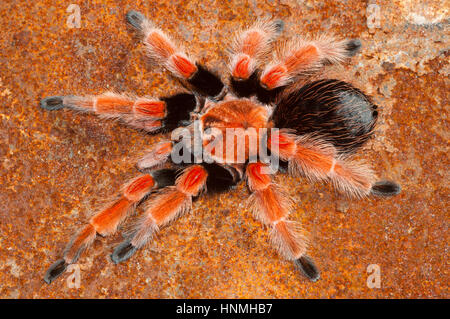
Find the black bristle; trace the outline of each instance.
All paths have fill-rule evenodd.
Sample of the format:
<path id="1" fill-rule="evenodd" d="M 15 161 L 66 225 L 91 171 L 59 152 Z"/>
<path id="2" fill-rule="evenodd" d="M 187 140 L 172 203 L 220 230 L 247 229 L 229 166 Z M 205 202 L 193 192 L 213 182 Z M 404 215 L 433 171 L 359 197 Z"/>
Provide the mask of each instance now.
<path id="1" fill-rule="evenodd" d="M 200 64 L 196 64 L 197 66 L 197 70 L 188 81 L 191 85 L 193 85 L 196 91 L 201 94 L 210 97 L 211 99 L 215 99 L 219 100 L 224 97 L 220 95 L 223 93 L 224 85 L 221 80 L 219 76 L 213 73 Z"/>
<path id="2" fill-rule="evenodd" d="M 206 183 L 206 187 L 208 194 L 217 193 L 223 192 L 228 190 L 239 182 L 239 179 L 236 177 L 238 174 L 233 175 L 229 170 L 218 164 L 214 163 L 202 163 L 201 165 L 205 168 L 208 173 L 207 181 Z M 230 170 L 234 170 L 235 168 L 229 167 Z"/>
<path id="3" fill-rule="evenodd" d="M 285 24 L 283 20 L 282 20 L 279 19 L 274 21 L 275 27 L 275 31 L 277 35 L 279 35 L 283 32 L 285 28 Z"/>
<path id="4" fill-rule="evenodd" d="M 316 282 L 319 278 L 320 280 L 320 273 L 318 269 L 310 257 L 309 257 L 305 255 L 294 261 L 294 263 L 297 267 L 302 273 L 306 277 L 313 282 Z"/>
<path id="5" fill-rule="evenodd" d="M 116 247 L 111 255 L 111 260 L 116 264 L 128 260 L 138 249 L 130 243 L 131 242 L 127 240 L 123 241 L 120 245 Z"/>
<path id="6" fill-rule="evenodd" d="M 341 154 L 349 154 L 354 152 L 370 138 L 377 119 L 377 108 L 363 92 L 347 83 L 339 80 L 319 80 L 307 84 L 298 90 L 284 94 L 278 100 L 272 118 L 276 127 L 293 129 L 297 135 L 313 134 L 334 145 Z"/>
<path id="7" fill-rule="evenodd" d="M 401 191 L 401 186 L 395 182 L 386 180 L 382 180 L 377 182 L 373 185 L 371 190 L 371 194 L 378 196 L 384 197 L 388 197 L 398 195 Z"/>
<path id="8" fill-rule="evenodd" d="M 40 102 L 40 107 L 41 107 L 47 110 L 56 110 L 64 108 L 63 102 L 64 96 L 52 96 L 42 99 Z"/>
<path id="9" fill-rule="evenodd" d="M 353 40 L 349 40 L 346 45 L 346 52 L 347 56 L 351 57 L 356 55 L 360 50 L 362 46 L 362 44 L 360 40 L 358 39 L 351 39 Z"/>
<path id="10" fill-rule="evenodd" d="M 285 88 L 285 86 L 275 88 L 271 90 L 268 89 L 262 86 L 258 80 L 256 87 L 256 93 L 257 99 L 261 102 L 265 104 L 269 104 L 275 101 L 279 95 Z"/>
<path id="11" fill-rule="evenodd" d="M 196 108 L 197 102 L 195 95 L 186 93 L 182 93 L 167 97 L 161 98 L 166 104 L 166 108 L 167 114 L 163 122 L 164 129 L 168 131 L 172 130 L 178 127 L 182 124 L 184 124 L 190 120 L 190 113 Z"/>
<path id="12" fill-rule="evenodd" d="M 237 96 L 242 98 L 246 98 L 256 94 L 256 90 L 258 83 L 258 72 L 256 71 L 252 73 L 252 74 L 248 79 L 244 80 L 239 80 L 233 78 L 233 76 L 230 80 L 230 82 L 231 88 L 236 95 Z"/>
<path id="13" fill-rule="evenodd" d="M 65 261 L 64 259 L 60 259 L 53 263 L 47 271 L 44 276 L 44 281 L 48 284 L 49 284 L 54 280 L 57 278 L 66 271 L 68 265 Z"/>
<path id="14" fill-rule="evenodd" d="M 153 171 L 150 173 L 155 181 L 158 188 L 162 188 L 175 185 L 175 182 L 177 174 L 177 170 L 175 169 L 161 169 L 159 170 Z"/>
<path id="15" fill-rule="evenodd" d="M 288 172 L 289 166 L 289 162 L 287 161 L 279 160 L 279 165 L 278 170 L 280 173 L 284 173 Z"/>
<path id="16" fill-rule="evenodd" d="M 145 21 L 145 16 L 141 13 L 137 11 L 133 10 L 131 10 L 127 12 L 126 17 L 127 22 L 135 29 L 138 31 L 142 32 L 143 24 L 144 19 Z"/>

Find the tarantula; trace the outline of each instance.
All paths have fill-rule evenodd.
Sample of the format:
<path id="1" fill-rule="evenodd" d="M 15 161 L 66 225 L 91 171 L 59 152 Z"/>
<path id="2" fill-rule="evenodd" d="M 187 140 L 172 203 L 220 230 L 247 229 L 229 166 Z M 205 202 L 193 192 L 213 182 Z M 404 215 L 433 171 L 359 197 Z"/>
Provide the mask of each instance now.
<path id="1" fill-rule="evenodd" d="M 45 109 L 54 110 L 63 108 L 94 113 L 107 118 L 120 119 L 130 126 L 148 132 L 185 130 L 198 138 L 180 138 L 179 134 L 172 134 L 172 138 L 149 149 L 136 166 L 142 174 L 124 185 L 117 199 L 104 209 L 95 214 L 66 247 L 63 257 L 50 266 L 44 277 L 45 282 L 50 283 L 64 272 L 94 240 L 97 234 L 104 236 L 113 234 L 130 213 L 142 202 L 148 201 L 144 212 L 111 255 L 112 262 L 119 263 L 128 259 L 151 239 L 159 229 L 190 209 L 193 200 L 203 192 L 223 192 L 229 190 L 245 178 L 250 192 L 249 205 L 256 218 L 271 229 L 271 238 L 278 252 L 293 263 L 309 280 L 315 281 L 320 277 L 318 269 L 307 253 L 307 237 L 299 224 L 287 219 L 293 205 L 289 195 L 273 181 L 274 166 L 268 163 L 267 158 L 277 159 L 281 169 L 295 176 L 304 176 L 311 180 L 331 181 L 337 189 L 349 195 L 361 198 L 371 195 L 390 196 L 400 193 L 400 186 L 393 181 L 377 181 L 375 174 L 366 164 L 353 160 L 350 156 L 371 137 L 378 115 L 377 108 L 363 92 L 349 84 L 339 80 L 312 80 L 311 76 L 331 64 L 338 64 L 355 55 L 361 47 L 360 40 L 338 40 L 324 36 L 311 40 L 297 38 L 276 46 L 279 50 L 273 56 L 273 60 L 264 67 L 264 63 L 270 55 L 272 45 L 283 29 L 283 21 L 261 20 L 238 33 L 230 51 L 230 80 L 228 86 L 223 83 L 219 76 L 188 56 L 180 46 L 139 12 L 131 11 L 126 14 L 126 19 L 133 29 L 139 33 L 151 60 L 162 65 L 190 89 L 191 93 L 182 93 L 156 99 L 125 94 L 108 93 L 95 96 L 54 96 L 41 99 L 40 106 Z M 239 129 L 244 133 L 243 160 L 228 154 L 228 150 L 238 150 L 235 137 L 230 138 L 231 144 L 211 148 L 210 161 L 205 161 L 191 145 L 207 146 L 217 140 L 230 137 L 229 129 Z M 259 156 L 250 142 L 252 137 L 259 149 L 265 148 L 268 156 Z"/>

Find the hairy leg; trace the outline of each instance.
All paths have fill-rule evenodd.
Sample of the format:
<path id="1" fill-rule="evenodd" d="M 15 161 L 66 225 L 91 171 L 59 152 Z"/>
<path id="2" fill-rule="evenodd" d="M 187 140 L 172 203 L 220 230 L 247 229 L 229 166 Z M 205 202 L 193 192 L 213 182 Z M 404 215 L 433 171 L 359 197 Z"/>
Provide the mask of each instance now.
<path id="1" fill-rule="evenodd" d="M 40 103 L 41 107 L 48 110 L 55 110 L 63 108 L 67 108 L 78 111 L 88 112 L 92 112 L 104 118 L 119 119 L 123 121 L 134 128 L 141 129 L 147 132 L 153 132 L 162 129 L 170 130 L 185 122 L 190 120 L 190 113 L 197 107 L 199 102 L 193 94 L 181 93 L 171 96 L 158 99 L 138 97 L 126 94 L 118 94 L 109 92 L 100 95 L 92 96 L 55 96 L 42 99 Z"/>
<path id="2" fill-rule="evenodd" d="M 363 197 L 372 194 L 382 196 L 392 196 L 399 193 L 400 188 L 396 183 L 388 181 L 382 181 L 376 182 L 376 176 L 372 169 L 364 163 L 355 161 L 339 156 L 335 148 L 331 144 L 327 143 L 320 139 L 309 136 L 310 135 L 298 136 L 281 130 L 277 138 L 271 138 L 269 141 L 269 148 L 276 143 L 279 157 L 283 160 L 289 162 L 289 170 L 291 174 L 295 176 L 302 175 L 307 177 L 312 180 L 330 180 L 337 189 L 349 195 L 357 197 Z"/>
<path id="3" fill-rule="evenodd" d="M 169 186 L 163 189 L 148 201 L 146 209 L 142 217 L 137 222 L 132 232 L 128 235 L 126 240 L 116 247 L 111 256 L 112 262 L 117 263 L 122 262 L 130 258 L 137 250 L 145 245 L 155 234 L 159 229 L 175 219 L 179 216 L 189 211 L 192 204 L 192 197 L 199 195 L 201 191 L 205 188 L 208 175 L 207 171 L 200 165 L 193 165 L 186 168 L 176 180 L 175 186 Z"/>
<path id="4" fill-rule="evenodd" d="M 298 38 L 287 43 L 280 48 L 278 54 L 270 64 L 266 66 L 261 75 L 260 80 L 261 84 L 268 90 L 272 90 L 277 87 L 284 86 L 292 82 L 296 77 L 308 75 L 315 72 L 326 64 L 337 64 L 356 54 L 361 45 L 360 40 L 344 40 L 338 41 L 330 37 L 319 37 L 318 39 L 310 41 Z"/>
<path id="5" fill-rule="evenodd" d="M 79 231 L 67 246 L 63 253 L 63 257 L 50 266 L 44 277 L 45 282 L 49 284 L 66 270 L 68 265 L 76 262 L 84 250 L 93 242 L 97 235 L 106 236 L 115 233 L 118 227 L 135 208 L 152 190 L 164 187 L 168 185 L 173 185 L 175 178 L 175 170 L 163 169 L 139 176 L 126 183 L 122 188 L 120 197 L 114 201 L 104 209 L 97 213 L 90 219 L 88 224 Z"/>
<path id="6" fill-rule="evenodd" d="M 286 220 L 292 209 L 292 201 L 286 192 L 273 182 L 271 176 L 267 173 L 269 169 L 267 165 L 260 163 L 250 163 L 247 167 L 246 175 L 248 185 L 252 193 L 250 200 L 250 205 L 255 217 L 261 221 L 262 223 L 271 227 L 271 235 L 272 241 L 279 253 L 285 258 L 293 261 L 303 274 L 313 281 L 318 280 L 320 276 L 318 271 L 311 259 L 306 255 L 307 241 L 305 233 L 299 224 L 295 222 Z"/>
<path id="7" fill-rule="evenodd" d="M 168 161 L 168 160 L 173 148 L 173 141 L 164 141 L 155 145 L 145 153 L 143 157 L 137 162 L 137 168 L 141 171 L 156 167 L 163 164 Z"/>
<path id="8" fill-rule="evenodd" d="M 256 95 L 259 100 L 264 103 L 270 103 L 274 102 L 282 91 L 300 78 L 307 78 L 325 66 L 331 64 L 339 64 L 357 53 L 361 47 L 361 43 L 358 39 L 350 40 L 342 40 L 338 41 L 330 37 L 322 36 L 315 40 L 307 40 L 298 38 L 285 43 L 278 44 L 276 48 L 277 49 L 273 59 L 264 69 L 261 73 L 257 81 L 256 90 Z"/>
<path id="9" fill-rule="evenodd" d="M 284 26 L 281 20 L 274 21 L 268 20 L 259 20 L 247 28 L 238 32 L 233 42 L 230 52 L 230 61 L 229 66 L 231 74 L 231 86 L 235 94 L 240 97 L 250 97 L 256 93 L 256 81 L 258 74 L 257 70 L 266 59 L 270 52 L 271 44 L 281 32 Z"/>
<path id="10" fill-rule="evenodd" d="M 221 100 L 226 92 L 226 88 L 218 76 L 214 74 L 198 63 L 197 63 L 185 53 L 184 49 L 159 28 L 156 26 L 141 13 L 136 11 L 129 11 L 126 16 L 128 23 L 141 34 L 148 55 L 153 62 L 162 65 L 174 75 L 179 78 L 186 81 L 191 85 L 200 93 L 212 99 Z"/>

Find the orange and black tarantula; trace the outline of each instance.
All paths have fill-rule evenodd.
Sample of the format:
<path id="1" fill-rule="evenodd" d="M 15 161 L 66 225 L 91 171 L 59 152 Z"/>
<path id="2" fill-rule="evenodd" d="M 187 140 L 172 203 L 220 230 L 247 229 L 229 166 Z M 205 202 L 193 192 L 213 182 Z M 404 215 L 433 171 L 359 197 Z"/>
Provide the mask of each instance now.
<path id="1" fill-rule="evenodd" d="M 148 132 L 183 130 L 197 135 L 197 145 L 206 146 L 222 137 L 228 137 L 230 129 L 241 129 L 245 136 L 242 161 L 235 156 L 223 155 L 223 150 L 237 149 L 235 135 L 229 145 L 212 148 L 210 160 L 205 162 L 192 146 L 192 139 L 181 139 L 174 133 L 171 139 L 150 148 L 136 166 L 142 174 L 124 185 L 117 199 L 104 209 L 95 214 L 66 247 L 62 257 L 49 268 L 43 279 L 49 284 L 64 272 L 94 240 L 97 234 L 104 236 L 113 234 L 136 206 L 146 201 L 145 211 L 110 256 L 114 264 L 126 261 L 150 240 L 159 229 L 191 209 L 192 200 L 204 193 L 228 191 L 245 178 L 250 192 L 249 205 L 256 218 L 271 229 L 271 237 L 274 245 L 281 255 L 292 262 L 310 280 L 315 281 L 320 277 L 318 269 L 307 254 L 307 237 L 299 224 L 287 219 L 293 207 L 291 197 L 271 179 L 275 169 L 266 158 L 276 159 L 282 169 L 295 176 L 304 176 L 311 180 L 331 181 L 337 189 L 349 195 L 361 198 L 371 195 L 390 196 L 400 193 L 400 186 L 393 181 L 379 181 L 369 166 L 350 157 L 371 137 L 377 118 L 377 108 L 365 94 L 348 83 L 338 80 L 312 80 L 311 76 L 331 64 L 339 64 L 356 54 L 362 45 L 359 40 L 336 40 L 330 37 L 321 37 L 311 40 L 299 38 L 272 46 L 278 49 L 266 67 L 262 65 L 270 55 L 272 45 L 284 27 L 281 21 L 262 20 L 237 34 L 230 51 L 230 80 L 228 86 L 223 83 L 220 77 L 192 59 L 174 41 L 139 12 L 131 11 L 125 16 L 128 22 L 142 37 L 148 56 L 155 62 L 162 65 L 190 89 L 190 93 L 181 93 L 157 99 L 126 94 L 107 93 L 96 96 L 54 96 L 42 99 L 39 106 L 51 111 L 63 108 L 96 113 L 102 117 L 120 119 L 131 127 Z M 258 157 L 250 143 L 251 137 L 259 148 L 266 148 L 267 156 Z"/>

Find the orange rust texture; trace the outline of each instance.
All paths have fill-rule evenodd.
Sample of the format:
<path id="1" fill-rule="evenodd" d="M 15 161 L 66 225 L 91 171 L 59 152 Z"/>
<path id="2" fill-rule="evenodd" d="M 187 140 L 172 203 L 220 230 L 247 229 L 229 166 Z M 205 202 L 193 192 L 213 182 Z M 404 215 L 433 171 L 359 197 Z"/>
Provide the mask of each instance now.
<path id="1" fill-rule="evenodd" d="M 448 250 L 448 131 L 448 55 L 440 1 L 377 1 L 381 11 L 379 28 L 367 28 L 365 1 L 292 1 L 288 0 L 244 1 L 119 1 L 107 0 L 77 1 L 81 9 L 81 28 L 68 29 L 66 9 L 72 1 L 2 1 L 0 5 L 0 186 L 0 298 L 166 298 L 215 297 L 312 298 L 449 297 Z M 400 181 L 403 192 L 393 199 L 352 200 L 337 194 L 327 185 L 310 185 L 304 180 L 281 175 L 275 179 L 285 186 L 295 199 L 294 212 L 289 218 L 302 222 L 311 239 L 310 254 L 322 271 L 321 279 L 313 284 L 301 277 L 291 263 L 281 260 L 268 241 L 268 231 L 255 221 L 244 204 L 249 192 L 243 185 L 229 193 L 200 199 L 194 203 L 193 211 L 161 231 L 158 237 L 126 263 L 115 265 L 108 259 L 112 249 L 123 240 L 121 233 L 105 238 L 98 237 L 79 261 L 81 272 L 81 288 L 68 288 L 66 274 L 48 286 L 42 279 L 47 268 L 58 258 L 75 231 L 87 222 L 90 215 L 126 181 L 138 174 L 133 165 L 144 150 L 165 137 L 144 135 L 117 122 L 101 120 L 91 114 L 77 114 L 67 111 L 47 112 L 38 107 L 39 98 L 52 95 L 98 94 L 108 90 L 155 96 L 177 92 L 177 85 L 159 68 L 150 66 L 144 57 L 143 46 L 134 40 L 124 21 L 125 12 L 131 9 L 140 10 L 173 35 L 186 42 L 191 55 L 222 73 L 226 73 L 224 46 L 229 44 L 234 30 L 256 17 L 273 16 L 286 22 L 285 36 L 330 31 L 340 37 L 362 38 L 363 48 L 350 64 L 329 70 L 331 76 L 349 81 L 373 96 L 381 110 L 376 135 L 360 156 L 371 162 L 381 177 Z M 381 289 L 367 287 L 367 266 L 379 264 L 381 272 Z M 418 15 L 427 21 L 438 21 L 428 25 L 417 24 Z"/>

